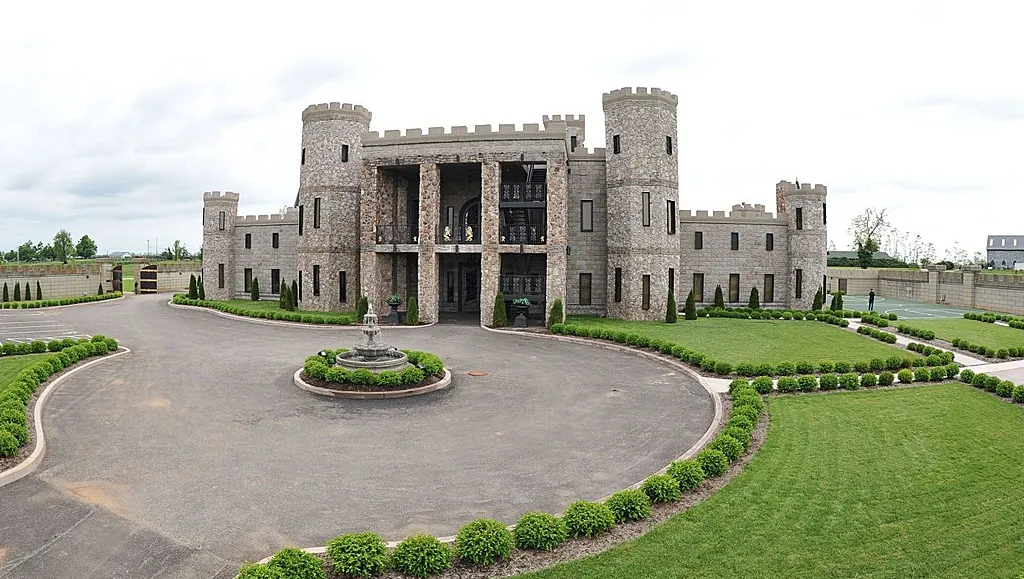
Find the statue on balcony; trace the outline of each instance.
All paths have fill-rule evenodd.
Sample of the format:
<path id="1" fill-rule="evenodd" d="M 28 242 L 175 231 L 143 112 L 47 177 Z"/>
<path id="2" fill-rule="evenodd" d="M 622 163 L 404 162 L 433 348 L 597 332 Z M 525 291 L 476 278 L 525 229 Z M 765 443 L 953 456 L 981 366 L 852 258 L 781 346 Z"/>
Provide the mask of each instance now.
<path id="1" fill-rule="evenodd" d="M 472 226 L 471 226 L 466 225 L 466 233 L 465 237 L 467 242 L 472 242 L 473 240 L 473 231 Z"/>
<path id="2" fill-rule="evenodd" d="M 443 238 L 445 242 L 450 242 L 451 240 L 451 235 L 452 231 L 450 226 L 446 226 L 443 232 Z"/>

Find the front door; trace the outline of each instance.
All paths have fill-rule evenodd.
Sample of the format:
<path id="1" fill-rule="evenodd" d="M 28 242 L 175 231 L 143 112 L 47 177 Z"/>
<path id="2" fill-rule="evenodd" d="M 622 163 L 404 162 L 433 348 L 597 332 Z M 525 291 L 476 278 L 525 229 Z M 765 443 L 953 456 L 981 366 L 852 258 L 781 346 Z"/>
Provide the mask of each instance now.
<path id="1" fill-rule="evenodd" d="M 458 300 L 459 312 L 479 312 L 480 308 L 480 263 L 459 263 L 459 298 Z"/>

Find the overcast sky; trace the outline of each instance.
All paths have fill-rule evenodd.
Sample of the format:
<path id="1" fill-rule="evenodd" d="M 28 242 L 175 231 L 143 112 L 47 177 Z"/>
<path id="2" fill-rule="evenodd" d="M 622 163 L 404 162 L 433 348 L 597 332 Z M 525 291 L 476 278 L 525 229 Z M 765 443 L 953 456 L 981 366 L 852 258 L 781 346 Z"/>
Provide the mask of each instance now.
<path id="1" fill-rule="evenodd" d="M 543 114 L 587 114 L 587 147 L 604 146 L 601 93 L 624 86 L 656 86 L 678 93 L 681 208 L 724 210 L 741 201 L 774 207 L 774 184 L 781 179 L 828 184 L 830 238 L 845 250 L 849 220 L 868 207 L 887 208 L 894 226 L 921 234 L 942 250 L 956 243 L 970 252 L 983 251 L 986 234 L 1023 234 L 1024 164 L 1024 8 L 1012 1 L 710 2 L 621 2 L 604 11 L 598 2 L 481 2 L 326 2 L 278 3 L 177 1 L 157 11 L 148 2 L 5 2 L 0 34 L 0 249 L 9 249 L 28 239 L 50 241 L 59 227 L 95 238 L 101 251 L 141 251 L 179 239 L 193 252 L 201 245 L 202 191 L 240 191 L 242 214 L 275 212 L 293 201 L 297 190 L 302 109 L 313 102 L 358 102 L 373 111 L 372 130 L 436 126 L 538 122 Z"/>

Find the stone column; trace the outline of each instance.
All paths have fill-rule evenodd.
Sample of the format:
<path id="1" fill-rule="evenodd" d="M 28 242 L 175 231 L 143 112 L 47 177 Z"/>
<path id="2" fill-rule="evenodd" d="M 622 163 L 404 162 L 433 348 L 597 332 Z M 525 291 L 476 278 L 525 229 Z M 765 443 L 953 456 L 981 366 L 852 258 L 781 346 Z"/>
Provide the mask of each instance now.
<path id="1" fill-rule="evenodd" d="M 381 182 L 379 167 L 369 164 L 363 164 L 361 178 L 359 225 L 359 279 L 357 299 L 362 296 L 366 296 L 379 312 L 381 305 L 377 280 L 377 256 L 374 249 L 375 241 L 375 227 L 378 222 L 379 203 Z"/>
<path id="2" fill-rule="evenodd" d="M 437 322 L 439 309 L 438 278 L 438 264 L 435 252 L 436 226 L 439 220 L 440 186 L 440 169 L 436 163 L 425 163 L 420 165 L 419 230 L 418 278 L 418 303 L 420 319 L 425 323 Z"/>
<path id="3" fill-rule="evenodd" d="M 500 238 L 499 223 L 499 212 L 500 166 L 498 162 L 484 162 L 481 168 L 481 231 L 482 237 L 480 323 L 489 326 L 493 321 L 494 300 L 499 288 L 501 258 L 498 247 Z"/>
<path id="4" fill-rule="evenodd" d="M 567 243 L 567 226 L 568 178 L 566 167 L 566 158 L 560 155 L 548 160 L 546 208 L 547 217 L 546 296 L 545 321 L 547 321 L 551 306 L 556 299 L 561 299 L 565 312 L 566 296 L 567 257 L 566 251 Z"/>
<path id="5" fill-rule="evenodd" d="M 963 278 L 963 287 L 965 303 L 960 305 L 963 307 L 976 308 L 976 284 L 977 276 L 981 271 L 981 266 L 962 266 Z"/>

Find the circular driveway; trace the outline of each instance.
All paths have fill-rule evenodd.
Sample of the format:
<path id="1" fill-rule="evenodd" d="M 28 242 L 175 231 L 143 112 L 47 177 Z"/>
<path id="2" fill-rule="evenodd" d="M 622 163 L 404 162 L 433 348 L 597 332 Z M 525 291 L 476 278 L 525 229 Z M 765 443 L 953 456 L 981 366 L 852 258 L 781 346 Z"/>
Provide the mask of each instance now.
<path id="1" fill-rule="evenodd" d="M 412 330 L 382 329 L 383 340 L 399 347 L 432 351 L 442 357 L 453 376 L 450 388 L 424 396 L 392 400 L 335 400 L 304 393 L 292 384 L 292 374 L 305 357 L 323 348 L 348 347 L 361 336 L 357 329 L 266 325 L 166 306 L 167 296 L 131 296 L 121 301 L 51 311 L 55 318 L 84 332 L 118 337 L 133 352 L 77 373 L 51 396 L 44 413 L 48 444 L 47 455 L 36 474 L 0 489 L 0 511 L 13 514 L 0 533 L 35 526 L 0 555 L 0 577 L 43 576 L 63 569 L 84 519 L 106 517 L 112 558 L 125 558 L 144 532 L 150 551 L 167 551 L 166 577 L 228 577 L 242 561 L 263 558 L 285 545 L 317 546 L 339 533 L 372 530 L 393 541 L 417 531 L 449 536 L 467 522 L 482 515 L 511 523 L 528 510 L 562 511 L 574 499 L 595 500 L 638 481 L 665 466 L 697 442 L 713 421 L 714 400 L 694 379 L 664 365 L 632 355 L 550 340 L 493 333 L 473 326 L 442 325 Z M 89 513 L 82 519 L 49 514 L 57 503 Z M 75 577 L 108 577 L 80 567 Z M 484 370 L 486 376 L 468 376 L 470 370 Z"/>

